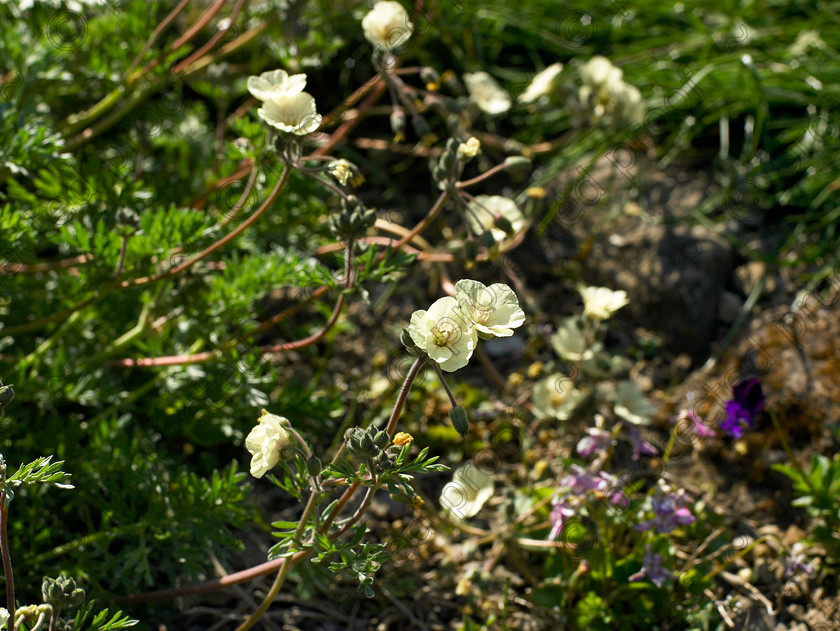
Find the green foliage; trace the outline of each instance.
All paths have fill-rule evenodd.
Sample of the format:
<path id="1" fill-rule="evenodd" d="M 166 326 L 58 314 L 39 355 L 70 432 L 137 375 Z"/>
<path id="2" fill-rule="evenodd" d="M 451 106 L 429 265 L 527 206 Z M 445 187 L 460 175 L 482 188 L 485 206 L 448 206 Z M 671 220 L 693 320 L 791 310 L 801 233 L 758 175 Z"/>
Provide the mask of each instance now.
<path id="1" fill-rule="evenodd" d="M 840 542 L 837 535 L 840 525 L 840 454 L 835 454 L 832 458 L 819 454 L 812 454 L 810 467 L 804 469 L 795 464 L 777 464 L 772 467 L 791 478 L 796 496 L 792 505 L 805 507 L 808 513 L 814 520 L 813 531 L 810 536 L 812 541 L 825 547 L 832 567 L 840 563 Z"/>

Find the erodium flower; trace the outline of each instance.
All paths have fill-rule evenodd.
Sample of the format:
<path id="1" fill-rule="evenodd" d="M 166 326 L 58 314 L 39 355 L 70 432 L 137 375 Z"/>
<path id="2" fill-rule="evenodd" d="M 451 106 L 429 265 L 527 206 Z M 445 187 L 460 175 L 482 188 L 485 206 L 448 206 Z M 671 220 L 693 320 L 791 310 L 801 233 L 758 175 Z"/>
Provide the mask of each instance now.
<path id="1" fill-rule="evenodd" d="M 513 329 L 523 325 L 526 316 L 520 307 L 517 296 L 507 285 L 500 283 L 494 284 L 488 287 L 476 280 L 464 279 L 457 282 L 455 286 L 455 297 L 461 307 L 462 311 L 472 322 L 481 338 L 486 340 L 513 335 Z"/>
<path id="2" fill-rule="evenodd" d="M 486 231 L 490 231 L 495 241 L 500 242 L 506 238 L 507 233 L 496 225 L 496 218 L 500 217 L 509 223 L 514 233 L 518 232 L 525 226 L 525 218 L 522 212 L 513 200 L 502 196 L 479 195 L 469 205 L 469 209 L 467 213 L 467 218 L 473 231 L 480 234 Z"/>
<path id="3" fill-rule="evenodd" d="M 755 418 L 765 407 L 765 397 L 760 382 L 757 378 L 753 377 L 737 382 L 733 387 L 733 399 L 727 402 L 725 406 L 727 417 L 721 424 L 721 429 L 736 439 L 740 438 L 744 433 L 746 429 L 753 430 Z"/>
<path id="4" fill-rule="evenodd" d="M 485 72 L 466 73 L 463 78 L 472 101 L 483 111 L 492 115 L 500 114 L 509 110 L 512 104 L 511 98 L 505 90 L 501 88 L 492 76 Z"/>
<path id="5" fill-rule="evenodd" d="M 553 418 L 563 421 L 568 420 L 575 409 L 586 396 L 580 391 L 574 388 L 572 381 L 559 374 L 554 374 L 538 381 L 535 385 L 532 393 L 533 413 L 538 418 Z"/>
<path id="6" fill-rule="evenodd" d="M 563 63 L 556 63 L 549 66 L 533 77 L 532 81 L 524 92 L 516 99 L 520 102 L 527 103 L 534 101 L 544 96 L 548 96 L 552 93 L 557 78 L 563 70 Z"/>
<path id="7" fill-rule="evenodd" d="M 290 422 L 285 418 L 271 414 L 263 410 L 256 426 L 251 431 L 245 440 L 245 446 L 252 455 L 250 470 L 252 476 L 260 478 L 281 460 L 291 455 L 294 451 L 294 445 L 290 434 L 286 429 Z"/>
<path id="8" fill-rule="evenodd" d="M 475 348 L 477 341 L 477 332 L 471 321 L 466 317 L 456 299 L 448 296 L 438 300 L 432 304 L 428 311 L 422 310 L 415 311 L 412 315 L 408 331 L 414 344 L 440 365 L 441 369 L 450 372 L 457 370 L 467 364 Z"/>
<path id="9" fill-rule="evenodd" d="M 630 381 L 622 381 L 617 385 L 616 389 L 607 395 L 613 404 L 613 409 L 616 415 L 625 420 L 637 425 L 648 425 L 651 423 L 650 416 L 656 412 L 656 408 L 646 401 L 644 397 L 635 384 Z"/>
<path id="10" fill-rule="evenodd" d="M 397 48 L 411 37 L 413 26 L 404 7 L 397 1 L 380 0 L 376 3 L 371 11 L 366 14 L 362 21 L 365 38 L 375 47 L 380 47 L 390 51 Z"/>
<path id="11" fill-rule="evenodd" d="M 487 500 L 493 495 L 494 489 L 493 477 L 470 463 L 455 470 L 451 481 L 444 486 L 440 498 L 441 504 L 445 510 L 460 519 L 465 519 L 476 515 Z"/>
<path id="12" fill-rule="evenodd" d="M 584 302 L 584 315 L 593 320 L 597 321 L 606 320 L 615 312 L 628 304 L 627 294 L 624 290 L 615 291 L 602 287 L 586 287 L 580 286 L 578 290 Z"/>
<path id="13" fill-rule="evenodd" d="M 263 73 L 259 76 L 251 76 L 248 80 L 248 88 L 253 96 L 263 101 L 263 107 L 259 108 L 257 114 L 268 124 L 283 132 L 298 135 L 306 135 L 318 129 L 322 119 L 317 113 L 314 96 L 302 91 L 306 83 L 306 74 L 289 75 L 283 70 L 275 70 Z"/>

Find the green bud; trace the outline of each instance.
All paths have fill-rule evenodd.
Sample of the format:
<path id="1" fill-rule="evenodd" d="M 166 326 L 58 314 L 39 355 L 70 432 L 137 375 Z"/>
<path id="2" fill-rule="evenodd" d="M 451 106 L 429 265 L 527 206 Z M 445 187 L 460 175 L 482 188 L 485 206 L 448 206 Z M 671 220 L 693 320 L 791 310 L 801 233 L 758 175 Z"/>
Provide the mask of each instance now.
<path id="1" fill-rule="evenodd" d="M 370 435 L 366 433 L 362 436 L 361 441 L 361 447 L 363 451 L 371 456 L 377 452 L 376 445 Z"/>
<path id="2" fill-rule="evenodd" d="M 429 67 L 423 67 L 420 72 L 420 77 L 422 81 L 426 84 L 433 83 L 438 83 L 440 80 L 440 76 L 433 68 Z"/>
<path id="3" fill-rule="evenodd" d="M 313 456 L 307 460 L 306 465 L 307 471 L 313 478 L 319 476 L 322 469 L 322 465 L 320 461 L 317 457 Z"/>
<path id="4" fill-rule="evenodd" d="M 380 430 L 374 437 L 374 442 L 379 449 L 385 449 L 388 445 L 390 441 L 390 437 L 384 430 Z"/>
<path id="5" fill-rule="evenodd" d="M 513 174 L 522 175 L 528 174 L 532 168 L 532 164 L 530 160 L 522 156 L 511 156 L 505 159 L 504 164 L 507 171 Z"/>
<path id="6" fill-rule="evenodd" d="M 420 356 L 421 351 L 416 345 L 411 337 L 410 333 L 407 329 L 403 328 L 400 337 L 401 341 L 405 347 L 408 352 L 415 356 Z"/>
<path id="7" fill-rule="evenodd" d="M 469 433 L 469 422 L 466 410 L 461 406 L 459 405 L 454 407 L 449 411 L 449 415 L 454 427 L 463 440 Z"/>
<path id="8" fill-rule="evenodd" d="M 79 605 L 85 600 L 85 591 L 81 588 L 77 587 L 74 579 L 66 576 L 61 576 L 55 580 L 45 576 L 42 583 L 42 598 L 44 602 L 51 605 L 57 609 L 62 609 Z"/>
<path id="9" fill-rule="evenodd" d="M 423 138 L 427 136 L 432 133 L 429 125 L 425 118 L 418 114 L 417 114 L 412 117 L 412 125 L 414 130 L 418 137 Z"/>

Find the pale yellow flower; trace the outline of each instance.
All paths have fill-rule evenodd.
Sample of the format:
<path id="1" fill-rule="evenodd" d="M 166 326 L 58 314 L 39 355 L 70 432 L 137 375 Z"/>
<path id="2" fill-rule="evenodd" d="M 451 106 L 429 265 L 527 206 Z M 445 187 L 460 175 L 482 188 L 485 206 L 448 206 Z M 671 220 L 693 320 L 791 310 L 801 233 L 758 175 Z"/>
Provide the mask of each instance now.
<path id="1" fill-rule="evenodd" d="M 289 421 L 283 417 L 274 415 L 263 410 L 257 425 L 253 428 L 247 437 L 245 443 L 246 448 L 252 455 L 250 470 L 252 476 L 260 478 L 273 467 L 277 465 L 280 460 L 293 453 L 294 447 L 290 434 L 285 427 L 289 426 Z"/>
<path id="2" fill-rule="evenodd" d="M 455 297 L 461 306 L 463 312 L 470 319 L 480 335 L 484 339 L 492 339 L 496 337 L 505 337 L 513 335 L 513 329 L 522 325 L 525 320 L 525 315 L 519 304 L 517 296 L 507 285 L 499 283 L 487 287 L 478 281 L 468 279 L 464 279 L 455 284 L 456 293 Z"/>
<path id="3" fill-rule="evenodd" d="M 557 78 L 563 70 L 563 65 L 560 63 L 556 63 L 549 66 L 533 77 L 532 81 L 524 92 L 518 96 L 518 101 L 525 103 L 529 103 L 552 93 Z"/>
<path id="4" fill-rule="evenodd" d="M 446 511 L 460 520 L 474 516 L 493 495 L 494 489 L 493 477 L 470 463 L 453 471 L 452 481 L 446 484 L 441 492 L 440 501 L 442 506 Z"/>
<path id="5" fill-rule="evenodd" d="M 597 342 L 588 344 L 583 328 L 583 324 L 577 317 L 568 317 L 559 327 L 551 339 L 551 344 L 560 357 L 568 361 L 575 362 L 591 359 L 601 349 L 601 344 Z"/>
<path id="6" fill-rule="evenodd" d="M 258 76 L 250 76 L 247 82 L 247 86 L 252 95 L 262 101 L 266 101 L 278 96 L 293 96 L 302 92 L 306 84 L 307 79 L 305 74 L 288 75 L 286 71 L 279 69 L 265 72 Z"/>
<path id="7" fill-rule="evenodd" d="M 532 394 L 533 409 L 534 415 L 538 418 L 553 418 L 564 421 L 569 419 L 575 409 L 586 396 L 580 391 L 574 388 L 573 382 L 562 374 L 554 374 L 541 380 L 535 384 Z"/>
<path id="8" fill-rule="evenodd" d="M 457 370 L 467 364 L 475 348 L 477 340 L 477 333 L 473 324 L 463 313 L 456 299 L 451 297 L 444 297 L 432 304 L 428 311 L 418 310 L 412 315 L 408 331 L 412 341 L 432 359 L 438 363 L 443 370 L 450 372 Z"/>
<path id="9" fill-rule="evenodd" d="M 584 314 L 591 319 L 598 321 L 608 319 L 613 313 L 629 303 L 626 292 L 622 290 L 615 291 L 602 287 L 586 287 L 580 286 L 578 290 L 582 297 L 584 302 Z"/>
<path id="10" fill-rule="evenodd" d="M 463 78 L 471 98 L 476 105 L 483 111 L 491 115 L 500 114 L 510 109 L 512 102 L 510 97 L 506 91 L 502 89 L 492 76 L 485 72 L 466 73 Z"/>
<path id="11" fill-rule="evenodd" d="M 475 197 L 474 202 L 469 203 L 470 209 L 466 214 L 471 227 L 477 233 L 482 233 L 489 230 L 497 243 L 503 241 L 507 235 L 505 231 L 495 226 L 494 220 L 496 215 L 503 217 L 510 223 L 515 234 L 525 226 L 526 221 L 524 215 L 514 201 L 506 197 L 494 195 L 481 195 Z"/>
<path id="12" fill-rule="evenodd" d="M 457 152 L 457 159 L 465 161 L 474 157 L 481 153 L 481 145 L 479 140 L 474 137 L 470 137 L 466 142 L 459 145 Z"/>
<path id="13" fill-rule="evenodd" d="M 317 130 L 321 123 L 322 117 L 317 113 L 314 97 L 304 92 L 291 95 L 276 95 L 271 97 L 263 103 L 263 107 L 258 109 L 257 113 L 265 122 L 281 131 L 297 135 L 307 135 Z"/>
<path id="14" fill-rule="evenodd" d="M 399 2 L 386 0 L 381 0 L 376 3 L 371 11 L 366 14 L 362 21 L 365 38 L 376 47 L 380 47 L 389 51 L 397 48 L 411 36 L 413 29 L 413 24 L 409 21 L 407 12 Z"/>
<path id="15" fill-rule="evenodd" d="M 340 159 L 329 164 L 329 171 L 342 185 L 346 185 L 352 174 L 350 163 L 346 160 Z"/>
<path id="16" fill-rule="evenodd" d="M 616 415 L 632 423 L 639 425 L 648 425 L 651 423 L 650 416 L 656 412 L 656 408 L 647 401 L 639 389 L 631 381 L 624 381 L 619 383 L 615 390 L 608 394 L 608 398 L 613 402 L 613 409 Z"/>

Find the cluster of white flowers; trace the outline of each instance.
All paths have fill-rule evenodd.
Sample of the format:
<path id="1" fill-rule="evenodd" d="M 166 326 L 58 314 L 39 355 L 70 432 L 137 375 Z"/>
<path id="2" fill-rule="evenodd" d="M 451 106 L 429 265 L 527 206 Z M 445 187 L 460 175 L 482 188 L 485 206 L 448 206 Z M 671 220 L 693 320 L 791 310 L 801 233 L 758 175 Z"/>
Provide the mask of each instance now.
<path id="1" fill-rule="evenodd" d="M 445 297 L 438 300 L 427 310 L 418 310 L 412 315 L 408 331 L 412 341 L 418 348 L 439 364 L 441 369 L 452 372 L 465 366 L 471 357 L 479 336 L 483 339 L 512 336 L 514 329 L 524 324 L 525 316 L 515 294 L 507 285 L 499 283 L 487 287 L 477 281 L 465 279 L 457 282 L 455 297 Z"/>
<path id="2" fill-rule="evenodd" d="M 314 97 L 303 91 L 306 84 L 306 74 L 289 75 L 283 70 L 263 72 L 260 76 L 252 76 L 248 78 L 247 86 L 252 95 L 264 103 L 257 113 L 265 122 L 283 132 L 298 135 L 307 135 L 317 130 L 321 123 L 322 117 L 317 113 Z"/>
<path id="3" fill-rule="evenodd" d="M 591 108 L 592 118 L 596 121 L 604 119 L 614 124 L 631 124 L 640 123 L 644 117 L 644 107 L 639 90 L 623 81 L 623 71 L 615 66 L 604 56 L 595 56 L 580 68 L 580 74 L 583 84 L 579 89 L 578 94 L 581 103 Z"/>

